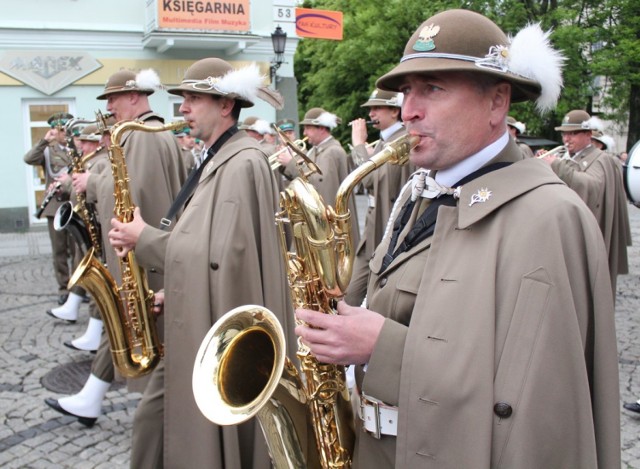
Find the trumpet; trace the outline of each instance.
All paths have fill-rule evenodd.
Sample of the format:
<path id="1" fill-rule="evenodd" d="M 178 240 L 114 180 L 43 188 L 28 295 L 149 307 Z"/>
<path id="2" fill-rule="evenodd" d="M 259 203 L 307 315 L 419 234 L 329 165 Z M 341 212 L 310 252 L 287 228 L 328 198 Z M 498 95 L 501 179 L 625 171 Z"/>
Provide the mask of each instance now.
<path id="1" fill-rule="evenodd" d="M 566 146 L 561 145 L 543 153 L 540 153 L 544 150 L 538 150 L 536 158 L 540 159 L 549 156 L 556 156 L 562 159 L 569 158 L 569 152 Z"/>
<path id="2" fill-rule="evenodd" d="M 284 147 L 271 155 L 270 155 L 268 160 L 272 170 L 278 169 L 281 165 L 277 158 L 278 156 L 286 151 L 289 151 L 289 147 L 285 145 Z M 306 142 L 308 138 L 306 136 L 302 139 L 294 140 L 293 144 L 302 152 L 306 152 L 307 148 Z"/>

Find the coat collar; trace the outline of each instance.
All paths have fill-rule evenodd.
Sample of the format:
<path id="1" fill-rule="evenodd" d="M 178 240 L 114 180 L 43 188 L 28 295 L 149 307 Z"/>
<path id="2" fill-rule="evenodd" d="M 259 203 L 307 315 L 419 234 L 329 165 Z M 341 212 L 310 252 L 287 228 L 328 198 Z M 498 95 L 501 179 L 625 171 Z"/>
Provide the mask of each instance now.
<path id="1" fill-rule="evenodd" d="M 592 145 L 583 150 L 576 159 L 572 160 L 579 165 L 581 171 L 585 171 L 605 152 L 603 152 L 594 146 Z"/>
<path id="2" fill-rule="evenodd" d="M 502 162 L 512 162 L 513 164 L 477 178 L 461 187 L 458 203 L 458 228 L 464 229 L 481 220 L 512 200 L 538 187 L 548 184 L 564 184 L 545 163 L 534 158 L 522 159 L 522 154 L 515 142 L 511 140 L 504 150 L 487 164 Z M 472 202 L 487 193 L 483 190 L 489 191 L 490 195 L 484 201 Z"/>
<path id="3" fill-rule="evenodd" d="M 216 155 L 209 161 L 203 170 L 199 182 L 200 184 L 216 172 L 218 168 L 224 164 L 242 150 L 249 149 L 254 149 L 263 153 L 264 152 L 256 140 L 248 136 L 244 130 L 240 130 L 233 135 L 220 149 Z"/>

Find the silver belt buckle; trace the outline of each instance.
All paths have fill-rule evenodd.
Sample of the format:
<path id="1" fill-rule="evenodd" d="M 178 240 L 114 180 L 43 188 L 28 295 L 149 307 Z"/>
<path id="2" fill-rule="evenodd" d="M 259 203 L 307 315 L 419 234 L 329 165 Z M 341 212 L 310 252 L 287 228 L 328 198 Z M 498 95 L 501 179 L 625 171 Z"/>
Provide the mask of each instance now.
<path id="1" fill-rule="evenodd" d="M 360 417 L 363 422 L 363 429 L 371 434 L 374 438 L 379 439 L 381 438 L 380 411 L 380 407 L 381 401 L 375 399 L 365 395 L 364 393 L 360 393 Z M 368 405 L 372 406 L 374 410 L 374 420 L 375 429 L 376 430 L 372 431 L 366 428 L 366 416 L 365 407 Z"/>

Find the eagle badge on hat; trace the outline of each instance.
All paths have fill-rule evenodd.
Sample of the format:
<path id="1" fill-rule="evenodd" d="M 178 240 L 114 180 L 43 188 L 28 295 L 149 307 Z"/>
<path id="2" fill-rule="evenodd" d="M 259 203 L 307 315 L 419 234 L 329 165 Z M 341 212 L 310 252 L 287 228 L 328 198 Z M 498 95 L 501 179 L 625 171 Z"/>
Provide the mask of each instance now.
<path id="1" fill-rule="evenodd" d="M 433 38 L 437 35 L 441 27 L 431 24 L 426 26 L 420 31 L 418 39 L 414 45 L 413 44 L 413 49 L 420 52 L 430 51 L 436 48 Z"/>

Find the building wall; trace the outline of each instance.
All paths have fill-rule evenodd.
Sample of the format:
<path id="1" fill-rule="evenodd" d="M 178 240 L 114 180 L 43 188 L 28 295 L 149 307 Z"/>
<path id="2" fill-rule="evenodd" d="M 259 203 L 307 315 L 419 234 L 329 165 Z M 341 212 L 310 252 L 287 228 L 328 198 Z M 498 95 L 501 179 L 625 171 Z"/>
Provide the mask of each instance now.
<path id="1" fill-rule="evenodd" d="M 0 174 L 0 231 L 24 230 L 43 224 L 32 216 L 39 203 L 36 196 L 37 184 L 34 180 L 34 169 L 23 162 L 23 156 L 31 146 L 32 135 L 25 109 L 28 103 L 68 102 L 70 112 L 77 116 L 92 120 L 98 110 L 105 112 L 105 102 L 94 99 L 102 92 L 107 77 L 121 68 L 141 69 L 151 67 L 158 70 L 164 85 L 174 85 L 179 83 L 187 67 L 197 60 L 207 57 L 219 57 L 235 64 L 257 62 L 265 76 L 269 78 L 269 67 L 274 55 L 270 35 L 279 24 L 288 36 L 283 65 L 278 69 L 277 87 L 285 97 L 285 109 L 277 111 L 261 101 L 253 107 L 243 111 L 241 118 L 254 115 L 273 122 L 282 117 L 297 119 L 297 83 L 293 75 L 293 55 L 298 42 L 293 22 L 274 21 L 274 8 L 295 8 L 296 0 L 249 0 L 250 26 L 248 31 L 236 32 L 186 31 L 158 31 L 147 34 L 153 15 L 149 15 L 157 0 L 138 1 L 118 0 L 103 2 L 96 0 L 22 0 L 15 8 L 5 9 L 0 19 L 0 131 L 2 141 L 4 169 Z M 95 59 L 99 68 L 82 77 L 76 77 L 67 85 L 52 93 L 45 92 L 25 79 L 17 78 L 19 67 L 15 64 L 24 64 L 34 57 L 73 56 L 84 53 L 88 60 Z M 181 99 L 159 90 L 151 98 L 152 109 L 171 121 L 173 105 Z M 59 74 L 47 78 L 37 77 L 47 88 L 61 78 Z"/>

